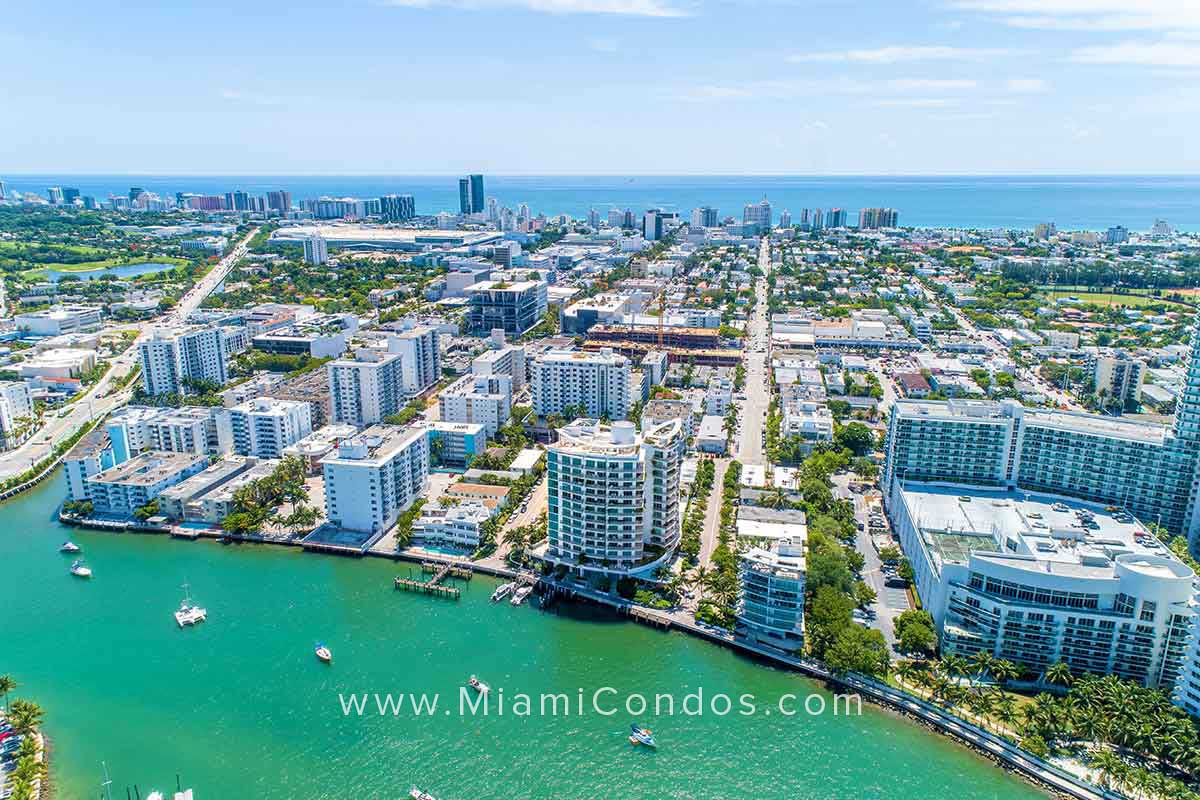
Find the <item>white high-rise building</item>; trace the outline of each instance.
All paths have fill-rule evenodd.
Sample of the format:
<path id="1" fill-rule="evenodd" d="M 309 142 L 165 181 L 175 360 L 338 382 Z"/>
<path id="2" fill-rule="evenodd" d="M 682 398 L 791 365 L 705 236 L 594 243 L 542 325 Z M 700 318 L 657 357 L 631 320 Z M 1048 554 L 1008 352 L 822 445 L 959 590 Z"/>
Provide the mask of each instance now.
<path id="1" fill-rule="evenodd" d="M 409 397 L 417 395 L 437 383 L 441 376 L 438 330 L 430 326 L 414 326 L 388 337 L 388 351 L 401 355 L 401 388 L 404 394 Z"/>
<path id="2" fill-rule="evenodd" d="M 765 198 L 761 202 L 744 206 L 743 225 L 754 233 L 760 234 L 770 232 L 772 225 L 772 209 L 770 204 Z"/>
<path id="3" fill-rule="evenodd" d="M 501 374 L 486 375 L 466 374 L 438 394 L 440 420 L 445 422 L 472 423 L 483 425 L 488 437 L 494 437 L 499 429 L 506 424 L 511 415 L 512 381 L 509 376 Z"/>
<path id="4" fill-rule="evenodd" d="M 231 441 L 222 437 L 216 423 L 216 416 L 222 409 L 193 406 L 185 406 L 177 409 L 141 406 L 126 406 L 113 413 L 105 423 L 105 429 L 110 441 L 114 464 L 120 464 L 145 451 L 162 451 L 203 455 L 211 453 L 228 452 L 232 446 Z"/>
<path id="5" fill-rule="evenodd" d="M 617 422 L 608 427 L 595 420 L 580 420 L 559 430 L 559 438 L 547 452 L 548 488 L 548 548 L 545 559 L 583 574 L 617 575 L 648 572 L 670 559 L 680 539 L 679 479 L 684 447 L 681 422 L 674 420 L 649 428 L 640 436 L 632 422 Z"/>
<path id="6" fill-rule="evenodd" d="M 401 513 L 425 492 L 429 471 L 429 451 L 426 431 L 420 427 L 408 428 L 390 425 L 376 425 L 348 439 L 342 440 L 335 450 L 321 460 L 324 478 L 326 518 L 334 525 L 343 529 L 371 533 L 380 533 L 392 527 Z"/>
<path id="7" fill-rule="evenodd" d="M 631 365 L 628 359 L 606 347 L 597 352 L 566 350 L 549 350 L 534 360 L 531 378 L 532 408 L 539 417 L 563 413 L 568 407 L 581 407 L 587 416 L 617 420 L 627 417 L 631 403 Z"/>
<path id="8" fill-rule="evenodd" d="M 203 381 L 221 385 L 228 381 L 226 350 L 220 328 L 193 326 L 185 328 L 172 329 L 158 328 L 139 344 L 144 391 L 150 395 L 188 392 L 189 381 Z"/>
<path id="9" fill-rule="evenodd" d="M 352 357 L 338 359 L 326 365 L 332 409 L 331 421 L 361 426 L 382 422 L 384 418 L 399 411 L 403 404 L 403 393 L 401 387 L 401 355 L 378 348 L 361 348 Z"/>
<path id="10" fill-rule="evenodd" d="M 22 381 L 0 381 L 0 449 L 12 449 L 23 439 L 22 431 L 26 435 L 33 430 L 33 406 L 28 384 Z"/>
<path id="11" fill-rule="evenodd" d="M 319 235 L 314 235 L 303 240 L 304 254 L 304 258 L 307 263 L 312 264 L 323 264 L 327 262 L 328 256 L 327 241 Z"/>
<path id="12" fill-rule="evenodd" d="M 221 438 L 231 441 L 233 452 L 242 455 L 271 459 L 283 458 L 285 449 L 312 433 L 312 405 L 307 402 L 284 400 L 265 397 L 259 397 L 228 409 L 219 409 L 216 423 L 223 431 Z"/>

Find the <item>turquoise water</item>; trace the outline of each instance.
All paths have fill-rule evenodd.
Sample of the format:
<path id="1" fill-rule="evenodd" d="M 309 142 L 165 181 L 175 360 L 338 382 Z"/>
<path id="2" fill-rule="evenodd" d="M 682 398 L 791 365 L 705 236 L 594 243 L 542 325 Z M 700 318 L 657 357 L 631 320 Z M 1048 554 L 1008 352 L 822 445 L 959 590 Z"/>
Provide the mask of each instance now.
<path id="1" fill-rule="evenodd" d="M 866 707 L 862 716 L 767 716 L 784 694 L 829 696 L 818 685 L 682 634 L 666 634 L 581 607 L 564 605 L 558 614 L 488 602 L 495 581 L 472 580 L 458 603 L 394 591 L 390 580 L 411 568 L 381 560 L 341 559 L 270 547 L 181 541 L 157 536 L 63 530 L 50 516 L 61 487 L 51 484 L 0 507 L 0 668 L 22 683 L 16 695 L 34 698 L 46 708 L 58 798 L 97 797 L 102 760 L 113 776 L 115 797 L 124 797 L 126 786 L 174 788 L 176 772 L 204 799 L 398 798 L 415 783 L 443 800 L 522 798 L 929 798 L 1037 798 L 1043 794 L 955 744 L 900 718 Z M 451 714 L 343 717 L 337 695 L 354 692 L 437 692 L 457 710 L 459 688 L 473 672 L 506 695 L 615 688 L 621 695 L 695 692 L 755 695 L 755 716 L 692 716 L 645 713 L 467 717 Z M 178 630 L 172 618 L 186 580 L 210 618 L 195 629 Z M 84 582 L 66 574 L 70 559 L 56 550 L 68 536 L 81 545 L 96 577 Z M 661 745 L 656 753 L 630 746 L 625 735 L 633 719 L 653 727 Z M 333 665 L 322 665 L 312 654 L 317 640 L 333 649 Z"/>
<path id="2" fill-rule="evenodd" d="M 119 265 L 99 270 L 89 271 L 71 271 L 49 270 L 45 272 L 46 280 L 57 281 L 63 278 L 76 278 L 80 280 L 91 280 L 106 275 L 111 274 L 123 279 L 173 269 L 175 265 L 167 263 L 155 262 L 148 262 L 144 263 Z"/>
<path id="3" fill-rule="evenodd" d="M 1119 224 L 1138 231 L 1149 230 L 1156 218 L 1164 218 L 1182 231 L 1200 231 L 1200 176 L 514 176 L 485 176 L 485 193 L 512 207 L 526 201 L 535 214 L 585 216 L 591 207 L 606 213 L 610 206 L 640 210 L 657 207 L 685 212 L 702 205 L 716 206 L 721 216 L 741 217 L 743 205 L 768 197 L 777 213 L 788 208 L 798 223 L 801 208 L 845 208 L 854 224 L 860 207 L 897 207 L 901 225 L 1030 228 L 1041 222 L 1054 221 L 1063 229 L 1102 229 Z M 294 202 L 323 195 L 375 197 L 390 193 L 413 193 L 419 215 L 458 210 L 457 176 L 247 176 L 9 175 L 4 180 L 10 190 L 45 194 L 48 186 L 72 186 L 101 200 L 110 194 L 125 195 L 133 185 L 167 196 L 181 190 L 215 195 L 238 189 L 258 194 L 282 188 L 291 191 Z"/>

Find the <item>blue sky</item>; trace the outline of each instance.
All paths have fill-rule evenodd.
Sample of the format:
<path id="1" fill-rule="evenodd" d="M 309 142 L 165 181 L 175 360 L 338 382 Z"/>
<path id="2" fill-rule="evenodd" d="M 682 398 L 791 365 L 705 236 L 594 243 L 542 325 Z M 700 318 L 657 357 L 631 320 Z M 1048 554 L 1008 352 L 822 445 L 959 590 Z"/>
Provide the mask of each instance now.
<path id="1" fill-rule="evenodd" d="M 329 2 L 85 2 L 9 3 L 0 29 L 0 173 L 314 173 L 671 174 L 1192 173 L 1200 172 L 1200 1 L 1196 0 L 633 0 L 351 0 Z"/>

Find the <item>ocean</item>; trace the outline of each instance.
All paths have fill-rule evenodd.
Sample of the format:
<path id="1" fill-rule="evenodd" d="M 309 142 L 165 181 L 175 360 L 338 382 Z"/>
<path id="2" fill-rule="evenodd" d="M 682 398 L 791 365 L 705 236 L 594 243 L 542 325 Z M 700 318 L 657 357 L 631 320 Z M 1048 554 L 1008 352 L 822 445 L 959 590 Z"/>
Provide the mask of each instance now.
<path id="1" fill-rule="evenodd" d="M 777 215 L 786 208 L 799 223 L 801 208 L 843 208 L 854 225 L 860 207 L 898 208 L 901 225 L 1028 229 L 1042 222 L 1055 222 L 1060 229 L 1102 230 L 1117 224 L 1135 231 L 1148 231 L 1157 219 L 1164 219 L 1179 231 L 1200 232 L 1200 175 L 1196 176 L 935 176 L 925 177 L 849 176 L 821 177 L 745 176 L 485 176 L 486 194 L 511 207 L 527 202 L 534 214 L 585 216 L 592 207 L 605 214 L 610 207 L 640 210 L 657 207 L 687 213 L 701 205 L 714 206 L 722 216 L 740 217 L 744 204 L 769 199 Z M 71 186 L 95 198 L 126 194 L 132 185 L 167 196 L 178 191 L 215 194 L 241 189 L 256 195 L 275 189 L 290 190 L 294 201 L 326 195 L 372 197 L 393 193 L 414 194 L 418 214 L 458 210 L 457 176 L 339 176 L 33 175 L 0 175 L 8 190 L 43 194 L 52 186 Z"/>

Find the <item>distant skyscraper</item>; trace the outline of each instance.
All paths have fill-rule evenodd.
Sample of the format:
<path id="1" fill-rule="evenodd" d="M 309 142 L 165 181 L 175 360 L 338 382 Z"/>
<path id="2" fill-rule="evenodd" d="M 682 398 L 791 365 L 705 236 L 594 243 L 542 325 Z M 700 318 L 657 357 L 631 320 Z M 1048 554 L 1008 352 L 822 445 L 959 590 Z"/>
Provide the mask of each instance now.
<path id="1" fill-rule="evenodd" d="M 48 192 L 48 196 L 49 202 L 53 205 L 61 205 L 63 201 L 63 193 L 61 187 L 49 187 Z"/>
<path id="2" fill-rule="evenodd" d="M 499 210 L 498 199 L 494 197 L 488 197 L 486 201 L 487 219 L 492 222 L 498 222 L 500 217 Z"/>
<path id="3" fill-rule="evenodd" d="M 800 224 L 801 228 L 807 229 L 810 225 L 810 213 L 808 209 L 802 209 L 801 211 Z"/>
<path id="4" fill-rule="evenodd" d="M 790 211 L 785 209 L 780 215 L 779 224 L 782 227 L 791 227 L 792 221 Z"/>
<path id="5" fill-rule="evenodd" d="M 600 227 L 600 213 L 595 209 L 593 208 L 589 210 L 588 217 L 588 225 L 594 230 L 598 230 Z"/>
<path id="6" fill-rule="evenodd" d="M 846 226 L 847 215 L 845 209 L 836 208 L 829 210 L 826 214 L 826 228 L 840 228 Z"/>
<path id="7" fill-rule="evenodd" d="M 0 201 L 6 200 L 6 193 L 4 183 L 1 179 L 0 182 Z"/>
<path id="8" fill-rule="evenodd" d="M 324 264 L 328 260 L 327 243 L 322 237 L 316 235 L 304 240 L 304 257 L 306 262 L 310 264 Z"/>
<path id="9" fill-rule="evenodd" d="M 75 200 L 80 197 L 80 191 L 78 188 L 70 187 L 64 187 L 62 190 L 62 202 L 66 205 L 73 205 Z"/>
<path id="10" fill-rule="evenodd" d="M 130 202 L 136 201 L 138 197 L 145 193 L 145 190 L 141 187 L 131 187 L 128 194 L 128 198 Z"/>
<path id="11" fill-rule="evenodd" d="M 1110 228 L 1106 231 L 1105 238 L 1106 243 L 1111 244 L 1119 244 L 1129 241 L 1129 232 L 1124 226 L 1115 226 Z M 0 199 L 3 196 L 2 191 L 0 191 Z M 2 190 L 2 184 L 0 184 L 0 190 Z"/>
<path id="12" fill-rule="evenodd" d="M 812 210 L 812 216 L 810 221 L 811 229 L 815 231 L 823 229 L 824 225 L 824 213 L 822 209 L 817 208 Z"/>
<path id="13" fill-rule="evenodd" d="M 898 222 L 898 213 L 895 209 L 885 208 L 865 208 L 860 210 L 858 227 L 863 230 L 881 228 L 889 228 L 896 227 Z"/>
<path id="14" fill-rule="evenodd" d="M 718 211 L 715 207 L 703 206 L 693 209 L 691 225 L 699 227 L 715 227 L 719 224 Z"/>
<path id="15" fill-rule="evenodd" d="M 271 210 L 277 211 L 281 214 L 285 215 L 291 210 L 292 200 L 290 192 L 282 190 L 268 192 L 267 197 L 267 208 Z"/>
<path id="16" fill-rule="evenodd" d="M 658 241 L 662 236 L 663 229 L 662 224 L 662 218 L 657 210 L 647 210 L 643 216 L 643 221 L 642 230 L 644 238 L 648 241 Z"/>
<path id="17" fill-rule="evenodd" d="M 473 174 L 459 180 L 460 214 L 483 213 L 485 205 L 484 182 L 482 174 Z"/>
<path id="18" fill-rule="evenodd" d="M 412 219 L 415 215 L 415 198 L 411 195 L 398 195 L 392 194 L 380 198 L 380 205 L 381 213 L 385 220 L 392 222 L 402 222 Z"/>
<path id="19" fill-rule="evenodd" d="M 753 228 L 755 233 L 766 233 L 770 231 L 772 226 L 772 211 L 770 203 L 765 198 L 760 203 L 748 204 L 744 207 L 743 222 L 745 226 Z"/>

